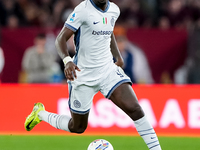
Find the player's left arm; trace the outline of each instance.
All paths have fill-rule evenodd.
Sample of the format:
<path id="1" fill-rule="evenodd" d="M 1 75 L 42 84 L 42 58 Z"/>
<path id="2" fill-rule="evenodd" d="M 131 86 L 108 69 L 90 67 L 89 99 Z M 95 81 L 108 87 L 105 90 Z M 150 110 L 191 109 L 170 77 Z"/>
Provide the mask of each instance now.
<path id="1" fill-rule="evenodd" d="M 110 48 L 111 46 L 111 52 L 113 56 L 116 60 L 115 64 L 118 66 L 122 67 L 124 63 L 123 59 L 118 48 L 116 40 L 114 35 L 112 32 L 111 39 L 111 43 Z"/>

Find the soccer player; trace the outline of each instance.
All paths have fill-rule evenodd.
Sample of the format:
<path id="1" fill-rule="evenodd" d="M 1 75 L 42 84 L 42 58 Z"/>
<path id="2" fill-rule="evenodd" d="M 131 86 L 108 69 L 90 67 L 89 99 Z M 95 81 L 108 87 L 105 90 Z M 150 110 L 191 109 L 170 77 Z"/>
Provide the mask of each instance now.
<path id="1" fill-rule="evenodd" d="M 43 121 L 47 122 L 55 128 L 75 133 L 83 133 L 87 127 L 88 121 L 88 117 L 94 95 L 99 91 L 107 98 L 109 99 L 126 113 L 134 122 L 136 128 L 141 137 L 142 137 L 150 150 L 161 150 L 161 148 L 156 134 L 153 128 L 146 118 L 146 117 L 141 107 L 131 86 L 130 78 L 125 74 L 121 68 L 123 64 L 123 60 L 119 52 L 113 32 L 114 25 L 120 13 L 119 8 L 113 3 L 106 0 L 85 0 L 77 6 L 67 20 L 63 28 L 56 39 L 56 46 L 59 54 L 65 65 L 65 75 L 68 81 L 69 89 L 69 105 L 71 113 L 71 117 L 64 115 L 59 115 L 45 111 L 43 104 L 39 103 L 35 104 L 32 112 L 27 118 L 25 122 L 25 127 L 27 131 L 32 130 L 34 126 Z M 76 53 L 74 58 L 69 57 L 66 42 L 75 33 L 74 37 L 76 49 Z M 113 62 L 113 56 L 116 60 L 116 63 Z"/>

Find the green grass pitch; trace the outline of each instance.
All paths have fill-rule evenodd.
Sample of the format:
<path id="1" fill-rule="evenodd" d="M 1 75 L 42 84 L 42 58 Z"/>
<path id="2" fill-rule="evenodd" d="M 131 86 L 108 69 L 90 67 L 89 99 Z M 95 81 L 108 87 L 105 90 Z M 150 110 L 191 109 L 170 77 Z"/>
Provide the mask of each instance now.
<path id="1" fill-rule="evenodd" d="M 84 135 L 68 136 L 30 136 L 32 135 L 28 136 L 23 135 L 19 136 L 15 135 L 1 135 L 0 138 L 0 150 L 87 150 L 87 145 L 88 147 L 89 143 L 96 139 L 105 139 L 109 141 L 113 146 L 115 150 L 146 150 L 148 149 L 144 143 L 142 138 L 138 136 L 88 136 Z M 162 147 L 163 150 L 199 150 L 200 148 L 200 137 L 159 137 L 160 143 Z"/>

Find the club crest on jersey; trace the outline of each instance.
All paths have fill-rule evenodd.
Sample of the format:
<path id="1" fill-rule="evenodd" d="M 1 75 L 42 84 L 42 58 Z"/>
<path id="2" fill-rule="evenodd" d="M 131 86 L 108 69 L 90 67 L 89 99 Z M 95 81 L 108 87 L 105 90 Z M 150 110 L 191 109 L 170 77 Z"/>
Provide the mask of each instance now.
<path id="1" fill-rule="evenodd" d="M 115 22 L 115 20 L 113 16 L 110 22 L 111 24 L 111 26 L 114 26 Z"/>
<path id="2" fill-rule="evenodd" d="M 75 18 L 75 12 L 70 19 L 70 22 L 73 22 Z"/>

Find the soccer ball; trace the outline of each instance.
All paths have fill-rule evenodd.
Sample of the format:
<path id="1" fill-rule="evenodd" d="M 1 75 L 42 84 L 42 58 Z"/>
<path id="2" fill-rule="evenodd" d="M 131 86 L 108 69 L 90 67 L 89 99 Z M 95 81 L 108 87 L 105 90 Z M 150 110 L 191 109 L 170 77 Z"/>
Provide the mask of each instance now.
<path id="1" fill-rule="evenodd" d="M 114 150 L 113 147 L 110 142 L 107 141 L 103 139 L 98 139 L 96 140 L 95 140 L 89 144 L 88 148 L 86 149 L 89 150 Z"/>

